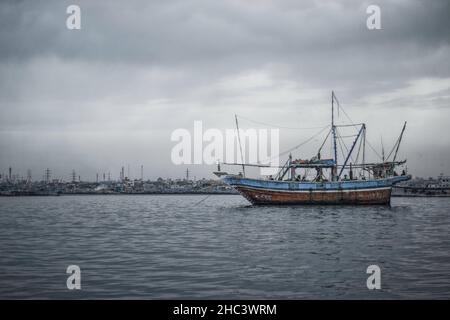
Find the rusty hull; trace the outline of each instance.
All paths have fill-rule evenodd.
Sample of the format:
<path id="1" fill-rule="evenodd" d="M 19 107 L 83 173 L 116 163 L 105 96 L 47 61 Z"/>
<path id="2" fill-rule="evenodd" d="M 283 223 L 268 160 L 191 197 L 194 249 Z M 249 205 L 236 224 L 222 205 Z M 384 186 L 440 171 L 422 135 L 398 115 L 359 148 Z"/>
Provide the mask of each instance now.
<path id="1" fill-rule="evenodd" d="M 285 191 L 260 189 L 241 186 L 234 186 L 248 201 L 255 205 L 308 205 L 312 204 L 319 205 L 332 205 L 337 204 L 360 205 L 386 205 L 390 204 L 391 193 L 392 187 L 374 189 L 350 190 L 346 190 L 320 191 L 316 190 L 304 191 Z"/>

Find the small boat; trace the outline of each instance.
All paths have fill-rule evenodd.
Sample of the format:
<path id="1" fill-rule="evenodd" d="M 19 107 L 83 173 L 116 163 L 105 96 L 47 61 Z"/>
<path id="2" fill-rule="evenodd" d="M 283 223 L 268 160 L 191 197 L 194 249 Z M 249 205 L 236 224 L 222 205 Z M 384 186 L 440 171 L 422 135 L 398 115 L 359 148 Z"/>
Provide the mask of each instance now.
<path id="1" fill-rule="evenodd" d="M 220 170 L 220 162 L 218 166 L 218 170 L 214 173 L 226 183 L 234 188 L 250 202 L 254 205 L 308 205 L 312 204 L 321 205 L 386 205 L 390 203 L 392 188 L 395 184 L 412 179 L 407 173 L 407 167 L 399 174 L 395 171 L 396 166 L 405 166 L 406 160 L 396 161 L 399 148 L 406 126 L 406 121 L 399 136 L 387 158 L 384 157 L 384 147 L 382 161 L 377 163 L 365 163 L 366 134 L 366 124 L 337 125 L 334 121 L 334 103 L 340 104 L 332 91 L 331 101 L 332 117 L 330 129 L 323 143 L 314 157 L 306 160 L 293 158 L 291 153 L 286 162 L 274 177 L 270 176 L 263 178 L 249 178 L 245 176 L 245 168 L 249 166 L 260 167 L 267 167 L 267 165 L 238 163 L 222 163 L 226 165 L 237 165 L 242 166 L 242 171 L 238 174 L 229 174 Z M 343 164 L 338 163 L 338 153 L 337 146 L 338 138 L 343 138 L 339 133 L 339 128 L 353 126 L 356 130 L 355 138 L 350 148 L 344 148 L 349 151 L 345 155 L 341 147 Z M 321 159 L 321 151 L 330 135 L 333 153 L 330 159 Z M 351 163 L 350 160 L 357 144 L 358 153 L 356 157 L 356 162 L 361 158 L 360 162 Z M 237 131 L 239 135 L 239 129 L 236 116 Z M 392 160 L 388 161 L 392 154 Z"/>

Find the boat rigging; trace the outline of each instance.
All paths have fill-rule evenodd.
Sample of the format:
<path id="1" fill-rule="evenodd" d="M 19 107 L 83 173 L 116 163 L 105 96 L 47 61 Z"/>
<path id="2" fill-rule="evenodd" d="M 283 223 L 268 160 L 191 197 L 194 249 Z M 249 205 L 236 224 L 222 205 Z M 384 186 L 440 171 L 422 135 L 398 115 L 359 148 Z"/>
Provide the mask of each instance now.
<path id="1" fill-rule="evenodd" d="M 249 201 L 255 204 L 263 203 L 268 204 L 276 203 L 281 204 L 289 203 L 296 204 L 324 203 L 328 204 L 353 203 L 359 204 L 378 203 L 389 203 L 392 184 L 411 179 L 404 168 L 400 175 L 395 171 L 396 167 L 406 164 L 406 160 L 397 161 L 397 156 L 406 127 L 406 121 L 404 124 L 400 134 L 386 159 L 382 158 L 382 162 L 366 162 L 366 143 L 378 154 L 366 139 L 366 123 L 354 123 L 342 107 L 333 90 L 331 96 L 331 125 L 326 126 L 309 138 L 292 148 L 280 153 L 278 157 L 290 154 L 283 166 L 245 163 L 240 138 L 238 116 L 235 114 L 235 119 L 241 156 L 241 163 L 222 163 L 226 165 L 238 165 L 242 167 L 242 173 L 235 175 L 220 171 L 220 164 L 215 174 L 242 193 Z M 292 152 L 324 133 L 328 128 L 328 131 L 316 154 L 311 159 L 296 159 L 292 158 Z M 270 167 L 279 169 L 275 176 L 270 175 L 263 179 L 251 179 L 245 177 L 245 167 Z M 339 116 L 340 110 L 350 120 L 350 124 L 335 124 L 335 110 Z M 331 158 L 322 158 L 324 147 L 331 138 Z M 341 134 L 345 127 L 355 128 L 356 134 Z M 345 138 L 354 138 L 349 147 L 345 142 Z M 342 157 L 338 158 L 338 146 Z M 325 174 L 328 169 L 329 175 Z"/>

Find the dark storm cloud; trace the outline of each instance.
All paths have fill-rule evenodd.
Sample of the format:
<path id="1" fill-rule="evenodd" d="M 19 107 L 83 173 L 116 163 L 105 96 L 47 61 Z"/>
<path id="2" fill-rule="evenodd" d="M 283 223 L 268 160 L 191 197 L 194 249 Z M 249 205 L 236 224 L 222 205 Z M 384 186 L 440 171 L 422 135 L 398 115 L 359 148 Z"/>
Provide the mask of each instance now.
<path id="1" fill-rule="evenodd" d="M 332 68 L 332 73 L 345 74 L 334 69 L 369 71 L 376 71 L 370 66 L 383 64 L 383 69 L 412 74 L 429 70 L 429 64 L 422 65 L 424 57 L 440 59 L 439 50 L 448 50 L 450 29 L 449 15 L 450 5 L 449 1 L 418 1 L 378 2 L 382 10 L 382 31 L 369 32 L 365 26 L 366 16 L 365 10 L 371 2 L 352 1 L 341 4 L 334 2 L 225 1 L 221 2 L 205 1 L 108 1 L 81 1 L 83 30 L 79 32 L 71 32 L 64 28 L 66 6 L 72 2 L 65 1 L 38 1 L 18 2 L 13 1 L 1 4 L 1 48 L 0 55 L 2 60 L 30 59 L 45 56 L 55 56 L 65 60 L 86 60 L 90 62 L 136 64 L 207 69 L 212 68 L 221 71 L 260 66 L 269 63 L 288 63 L 305 70 L 311 64 L 315 67 L 322 65 L 345 64 L 341 67 Z M 448 64 L 444 63 L 433 71 L 446 76 L 450 71 Z M 326 73 L 326 68 L 316 68 L 316 73 Z M 358 68 L 348 68 L 353 63 L 358 63 Z M 432 64 L 440 61 L 425 61 Z"/>
<path id="2" fill-rule="evenodd" d="M 357 108 L 379 108 L 381 112 L 392 112 L 391 118 L 401 122 L 412 108 L 419 118 L 433 120 L 433 130 L 447 130 L 448 119 L 450 66 L 448 60 L 450 53 L 450 3 L 446 1 L 376 1 L 381 8 L 382 30 L 370 31 L 366 28 L 366 9 L 371 1 L 187 1 L 4 1 L 0 3 L 0 109 L 1 149 L 0 164 L 4 167 L 12 163 L 30 167 L 32 162 L 51 162 L 50 157 L 41 154 L 57 149 L 61 161 L 74 167 L 85 154 L 86 167 L 112 166 L 123 161 L 154 161 L 154 149 L 170 155 L 170 131 L 181 126 L 191 126 L 193 119 L 203 119 L 219 126 L 234 112 L 246 114 L 257 108 L 259 120 L 283 120 L 282 114 L 294 114 L 312 105 L 328 104 L 330 90 L 334 88 L 349 106 L 355 106 L 355 113 L 364 116 Z M 72 31 L 65 28 L 66 7 L 74 3 L 81 5 L 82 30 Z M 153 149 L 146 154 L 138 153 L 138 132 L 151 132 L 146 142 Z M 105 158 L 95 153 L 90 145 L 94 139 L 97 146 L 104 146 Z M 168 156 L 157 165 L 166 169 L 170 167 Z M 40 156 L 37 148 L 31 148 L 29 141 L 35 139 L 42 151 Z M 411 141 L 411 149 L 420 149 L 420 142 Z M 16 163 L 18 151 L 26 160 Z M 415 130 L 422 130 L 427 125 L 421 122 Z M 118 160 L 109 165 L 107 158 Z M 91 139 L 84 137 L 89 132 Z"/>

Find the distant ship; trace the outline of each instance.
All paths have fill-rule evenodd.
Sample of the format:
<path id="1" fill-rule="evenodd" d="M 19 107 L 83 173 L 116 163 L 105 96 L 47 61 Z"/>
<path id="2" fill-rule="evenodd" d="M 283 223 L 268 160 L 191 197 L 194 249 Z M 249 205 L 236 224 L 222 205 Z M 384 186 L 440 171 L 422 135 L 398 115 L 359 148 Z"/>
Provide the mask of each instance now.
<path id="1" fill-rule="evenodd" d="M 387 158 L 384 158 L 384 150 L 382 162 L 376 163 L 365 163 L 366 127 L 365 123 L 335 125 L 335 103 L 339 107 L 339 102 L 332 91 L 331 98 L 331 127 L 325 139 L 315 156 L 309 160 L 293 159 L 291 153 L 284 165 L 279 167 L 279 171 L 274 177 L 270 176 L 263 178 L 246 178 L 245 173 L 245 167 L 267 167 L 269 165 L 237 163 L 223 163 L 227 165 L 237 165 L 242 166 L 242 171 L 238 174 L 229 174 L 220 170 L 220 162 L 216 173 L 224 182 L 233 187 L 253 205 L 308 205 L 312 204 L 325 205 L 383 205 L 390 204 L 391 194 L 393 185 L 411 179 L 405 167 L 400 174 L 395 171 L 395 167 L 404 165 L 407 160 L 397 161 L 397 155 L 406 125 L 406 121 L 399 136 Z M 343 127 L 354 127 L 356 130 L 355 139 L 348 150 L 338 130 Z M 332 147 L 332 157 L 325 159 L 321 159 L 321 151 L 330 135 Z M 342 164 L 338 163 L 338 141 L 340 145 L 342 153 Z M 358 153 L 354 163 L 349 162 L 357 145 Z M 343 153 L 342 143 L 348 152 Z M 239 133 L 238 121 L 236 115 L 236 125 Z M 393 155 L 392 161 L 387 160 Z"/>
<path id="2" fill-rule="evenodd" d="M 394 187 L 393 190 L 392 196 L 401 197 L 450 197 L 450 176 L 445 176 L 442 174 L 437 178 L 432 178 L 426 179 L 416 178 L 411 180 L 407 183 L 402 183 Z"/>

